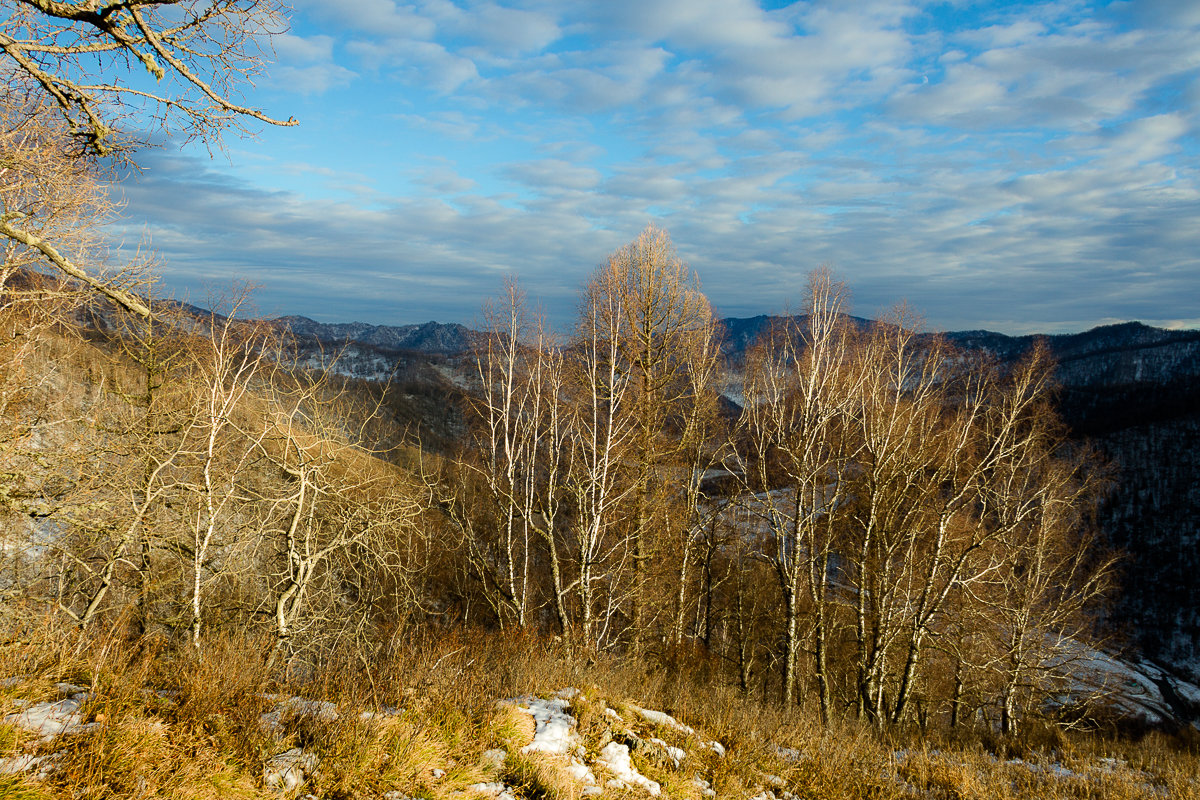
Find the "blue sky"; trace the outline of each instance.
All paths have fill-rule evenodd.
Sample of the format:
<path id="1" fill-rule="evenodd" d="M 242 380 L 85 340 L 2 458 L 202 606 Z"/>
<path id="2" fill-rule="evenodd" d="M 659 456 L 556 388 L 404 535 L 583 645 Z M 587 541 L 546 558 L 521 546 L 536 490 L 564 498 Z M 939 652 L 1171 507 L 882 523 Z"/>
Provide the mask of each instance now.
<path id="1" fill-rule="evenodd" d="M 391 324 L 477 320 L 479 307 L 513 273 L 557 325 L 569 322 L 588 274 L 649 223 L 666 228 L 722 317 L 779 312 L 798 304 L 807 271 L 827 263 L 852 287 L 855 313 L 870 317 L 905 299 L 936 329 L 989 328 L 1011 333 L 1070 331 L 1128 318 L 1169 326 L 1200 326 L 1200 3 L 1157 0 L 1105 3 L 752 2 L 748 0 L 485 1 L 296 0 L 289 33 L 274 38 L 275 64 L 247 99 L 274 116 L 299 118 L 300 127 L 262 130 L 255 139 L 232 139 L 213 157 L 198 146 L 147 152 L 141 177 L 123 182 L 124 220 L 113 231 L 129 247 L 148 238 L 169 289 L 196 302 L 237 277 L 258 283 L 262 312 Z"/>

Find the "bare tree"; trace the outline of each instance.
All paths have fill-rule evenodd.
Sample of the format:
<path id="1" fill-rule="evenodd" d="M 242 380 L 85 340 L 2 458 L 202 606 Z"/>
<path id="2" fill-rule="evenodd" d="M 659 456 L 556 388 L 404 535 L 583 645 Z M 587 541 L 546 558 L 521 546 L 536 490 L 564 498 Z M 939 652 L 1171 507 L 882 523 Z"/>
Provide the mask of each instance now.
<path id="1" fill-rule="evenodd" d="M 728 426 L 722 418 L 717 387 L 723 362 L 719 345 L 721 338 L 715 321 L 710 317 L 695 337 L 694 346 L 685 349 L 683 370 L 686 389 L 681 393 L 673 418 L 668 420 L 668 435 L 677 439 L 678 445 L 673 456 L 658 468 L 668 494 L 664 536 L 668 551 L 678 559 L 663 559 L 664 563 L 674 562 L 677 590 L 675 601 L 675 616 L 671 640 L 677 647 L 683 642 L 689 594 L 694 594 L 699 604 L 700 592 L 694 591 L 692 574 L 703 542 L 712 540 L 722 506 L 720 501 L 713 501 L 705 495 L 705 479 L 712 471 L 721 469 L 731 454 Z M 711 595 L 711 570 L 706 570 L 708 591 Z"/>
<path id="2" fill-rule="evenodd" d="M 0 98 L 4 119 L 0 121 L 0 194 L 4 194 L 0 226 L 10 264 L 17 246 L 22 263 L 43 263 L 100 292 L 132 312 L 148 317 L 150 310 L 133 291 L 95 273 L 94 224 L 108 209 L 98 188 L 105 177 L 96 159 L 109 156 L 127 164 L 149 140 L 138 134 L 156 125 L 164 132 L 219 145 L 224 129 L 242 131 L 246 120 L 278 125 L 295 125 L 295 120 L 279 121 L 241 103 L 237 96 L 264 68 L 264 47 L 272 34 L 284 30 L 282 6 L 273 0 L 129 0 L 125 2 L 38 0 L 5 0 L 6 17 L 0 22 L 0 51 L 6 79 Z"/>
<path id="3" fill-rule="evenodd" d="M 632 377 L 624 367 L 620 334 L 626 324 L 625 309 L 617 295 L 594 284 L 586 289 L 568 365 L 571 439 L 570 470 L 566 477 L 574 511 L 572 526 L 577 575 L 575 586 L 582 642 L 595 648 L 611 641 L 615 614 L 630 600 L 631 588 L 625 583 L 633 554 L 628 529 L 626 501 L 636 487 L 627 474 L 629 457 L 635 444 L 638 425 L 628 409 Z M 597 628 L 599 602 L 603 603 Z"/>
<path id="4" fill-rule="evenodd" d="M 300 368 L 285 336 L 271 351 L 271 365 L 257 386 L 258 403 L 267 425 L 265 437 L 246 429 L 242 434 L 259 448 L 266 464 L 272 466 L 251 493 L 261 510 L 256 549 L 267 551 L 262 569 L 271 586 L 262 603 L 269 606 L 275 640 L 272 662 L 292 646 L 306 616 L 308 628 L 343 629 L 347 620 L 336 621 L 329 609 L 341 607 L 339 585 L 354 583 L 362 585 L 371 562 L 383 560 L 399 582 L 404 580 L 403 565 L 387 562 L 385 555 L 395 550 L 395 542 L 413 525 L 421 510 L 414 482 L 404 480 L 399 470 L 386 461 L 387 452 L 376 448 L 365 434 L 381 411 L 378 401 L 363 410 L 349 408 L 355 401 L 344 385 L 336 385 L 332 371 L 338 363 L 336 357 L 316 371 Z M 327 588 L 320 604 L 314 602 L 314 594 L 323 583 Z"/>
<path id="5" fill-rule="evenodd" d="M 79 559 L 79 564 L 93 578 L 78 587 L 87 599 L 79 613 L 60 603 L 60 607 L 84 629 L 94 621 L 118 580 L 117 569 L 124 564 L 137 580 L 136 623 L 143 632 L 151 620 L 153 552 L 162 549 L 168 537 L 154 534 L 155 529 L 168 529 L 184 521 L 163 517 L 163 507 L 170 498 L 178 498 L 179 483 L 190 444 L 182 434 L 195 423 L 198 410 L 186 372 L 190 350 L 179 313 L 157 312 L 154 320 L 134 315 L 118 315 L 111 343 L 115 348 L 103 388 L 109 402 L 98 404 L 89 421 L 94 431 L 94 448 L 105 464 L 94 479 L 110 495 L 113 514 L 106 526 L 113 535 L 108 543 L 98 549 L 99 566 L 89 566 L 89 560 Z"/>
<path id="6" fill-rule="evenodd" d="M 569 453 L 563 404 L 564 380 L 561 352 L 549 335 L 541 318 L 529 318 L 522 292 L 510 281 L 501 300 L 484 306 L 484 335 L 478 343 L 475 358 L 478 392 L 470 403 L 471 445 L 458 458 L 456 486 L 441 485 L 433 490 L 443 496 L 442 505 L 462 537 L 466 557 L 501 625 L 528 626 L 538 601 L 538 575 L 532 574 L 535 549 L 544 545 L 549 559 L 552 599 L 561 630 L 568 632 L 561 548 L 557 532 L 564 492 L 563 465 Z"/>
<path id="7" fill-rule="evenodd" d="M 1095 488 L 1084 463 L 1062 443 L 1048 397 L 1051 365 L 1040 350 L 1019 368 L 1007 372 L 984 359 L 956 351 L 938 337 L 924 335 L 903 310 L 861 334 L 842 316 L 843 296 L 826 271 L 812 278 L 807 316 L 769 332 L 747 358 L 741 442 L 746 451 L 743 495 L 731 512 L 754 511 L 756 522 L 742 524 L 748 538 L 762 537 L 758 553 L 774 567 L 782 594 L 781 695 L 785 703 L 795 702 L 799 655 L 809 655 L 823 719 L 829 719 L 836 685 L 853 687 L 847 700 L 876 725 L 899 724 L 914 711 L 926 716 L 931 651 L 955 664 L 951 704 L 956 720 L 966 693 L 983 698 L 999 673 L 1002 727 L 1010 729 L 1018 706 L 1064 662 L 1063 654 L 1085 646 L 1085 608 L 1099 598 L 1108 578 L 1109 562 L 1094 557 L 1081 520 Z M 834 664 L 829 654 L 842 646 L 842 631 L 849 631 L 852 656 Z"/>
<path id="8" fill-rule="evenodd" d="M 685 428 L 682 418 L 706 406 L 690 402 L 697 396 L 711 395 L 712 385 L 696 386 L 695 377 L 715 381 L 716 332 L 709 303 L 699 289 L 695 277 L 678 256 L 667 232 L 649 226 L 633 242 L 614 253 L 592 279 L 587 291 L 589 305 L 582 322 L 591 328 L 584 337 L 598 335 L 612 339 L 612 367 L 628 384 L 623 401 L 634 422 L 633 514 L 631 536 L 634 586 L 629 609 L 635 639 L 642 636 L 651 624 L 645 617 L 650 560 L 659 545 L 671 540 L 668 535 L 658 542 L 654 532 L 666 529 L 667 521 L 655 511 L 667 509 L 673 488 L 661 481 L 660 467 L 680 454 L 683 438 L 668 430 L 669 422 Z M 680 519 L 675 524 L 691 524 Z"/>
<path id="9" fill-rule="evenodd" d="M 280 121 L 239 102 L 239 94 L 262 72 L 264 47 L 271 35 L 285 30 L 284 7 L 276 1 L 225 2 L 221 0 L 127 0 L 117 3 L 94 0 L 63 2 L 56 0 L 7 0 L 7 17 L 0 25 L 0 49 L 7 61 L 11 88 L 52 99 L 76 142 L 77 154 L 85 156 L 115 155 L 125 159 L 145 143 L 132 132 L 134 119 L 144 129 L 147 116 L 169 133 L 177 130 L 216 144 L 224 128 L 242 129 L 245 118 L 276 125 L 295 125 L 295 120 Z M 137 80 L 139 70 L 152 80 Z"/>
<path id="10" fill-rule="evenodd" d="M 1044 343 L 1038 343 L 1011 375 L 992 414 L 990 432 L 1003 456 L 991 464 L 982 496 L 998 530 L 993 569 L 981 574 L 979 590 L 971 599 L 986 612 L 995 628 L 994 659 L 988 666 L 999 676 L 1000 729 L 1005 734 L 1015 733 L 1023 709 L 1040 709 L 1049 695 L 1066 681 L 1092 641 L 1096 611 L 1102 609 L 1113 578 L 1115 556 L 1101 547 L 1089 517 L 1105 485 L 1093 454 L 1067 443 L 1057 417 L 1049 407 L 1048 392 L 1053 366 Z"/>
<path id="11" fill-rule="evenodd" d="M 809 633 L 801 629 L 801 605 L 807 602 L 821 717 L 829 722 L 830 688 L 828 657 L 832 596 L 831 572 L 837 543 L 836 516 L 851 491 L 850 475 L 859 452 L 845 432 L 846 419 L 856 388 L 854 331 L 845 318 L 845 291 L 824 268 L 812 274 L 804 318 L 788 317 L 760 341 L 748 360 L 744 393 L 746 405 L 743 421 L 751 452 L 750 468 L 745 475 L 748 503 L 755 510 L 770 537 L 772 545 L 766 554 L 775 570 L 784 602 L 782 702 L 791 706 L 795 697 L 797 656 Z"/>
<path id="12" fill-rule="evenodd" d="M 205 584 L 220 571 L 208 560 L 215 543 L 228 548 L 244 523 L 235 511 L 248 498 L 238 482 L 251 462 L 257 457 L 269 428 L 255 420 L 253 428 L 238 421 L 264 358 L 264 328 L 244 323 L 235 317 L 246 301 L 245 292 L 235 295 L 229 304 L 213 304 L 218 308 L 225 307 L 226 314 L 211 313 L 205 324 L 206 331 L 195 339 L 194 371 L 199 412 L 184 434 L 194 468 L 187 487 L 192 497 L 189 554 L 190 637 L 194 646 L 200 647 L 205 605 Z"/>

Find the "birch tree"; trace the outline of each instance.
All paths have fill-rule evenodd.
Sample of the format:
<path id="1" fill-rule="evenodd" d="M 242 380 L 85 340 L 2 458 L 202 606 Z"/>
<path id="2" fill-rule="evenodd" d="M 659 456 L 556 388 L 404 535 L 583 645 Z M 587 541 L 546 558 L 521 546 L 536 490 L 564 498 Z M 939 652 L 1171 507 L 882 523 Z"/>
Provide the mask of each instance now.
<path id="1" fill-rule="evenodd" d="M 784 603 L 782 702 L 789 706 L 795 701 L 797 657 L 810 632 L 802 630 L 801 605 L 807 602 L 821 718 L 828 723 L 830 708 L 828 643 L 832 623 L 832 562 L 838 546 L 836 516 L 850 491 L 849 475 L 858 451 L 844 430 L 847 413 L 856 389 L 854 331 L 844 316 L 845 291 L 825 269 L 812 274 L 805 318 L 788 317 L 756 346 L 748 360 L 744 393 L 746 404 L 743 422 L 751 453 L 746 476 L 748 500 L 772 542 L 766 555 L 775 570 Z"/>
<path id="2" fill-rule="evenodd" d="M 266 436 L 253 437 L 266 462 L 276 467 L 284 477 L 282 482 L 269 481 L 253 495 L 264 508 L 260 532 L 270 587 L 263 602 L 269 609 L 275 643 L 271 658 L 272 664 L 294 647 L 297 637 L 305 628 L 317 634 L 346 628 L 345 603 L 340 601 L 343 585 L 367 583 L 363 574 L 378 560 L 403 586 L 407 566 L 384 559 L 413 528 L 421 512 L 416 486 L 386 460 L 387 452 L 377 449 L 365 434 L 379 411 L 378 403 L 360 413 L 348 407 L 354 402 L 343 387 L 335 386 L 331 370 L 337 359 L 317 372 L 298 367 L 284 344 L 263 382 L 261 403 L 268 425 Z M 358 420 L 353 429 L 347 429 L 348 420 Z"/>
<path id="3" fill-rule="evenodd" d="M 570 402 L 570 470 L 566 477 L 574 511 L 571 533 L 577 572 L 574 591 L 581 637 L 586 646 L 598 647 L 612 641 L 617 610 L 628 612 L 627 604 L 636 588 L 630 588 L 628 572 L 635 556 L 630 535 L 626 501 L 637 488 L 627 473 L 629 458 L 636 444 L 638 426 L 629 408 L 632 391 L 632 377 L 624 365 L 620 335 L 626 324 L 626 309 L 616 294 L 593 283 L 586 291 L 567 367 Z"/>
<path id="4" fill-rule="evenodd" d="M 206 584 L 219 573 L 218 565 L 209 562 L 213 546 L 230 547 L 249 520 L 237 512 L 248 497 L 238 482 L 258 455 L 269 428 L 256 420 L 252 426 L 238 424 L 241 407 L 264 360 L 264 331 L 260 326 L 244 324 L 235 317 L 246 301 L 245 294 L 235 296 L 223 316 L 213 311 L 205 321 L 205 332 L 195 339 L 194 376 L 198 411 L 184 436 L 191 446 L 189 455 L 195 470 L 187 486 L 192 496 L 189 555 L 189 635 L 193 646 L 200 648 L 204 619 Z"/>

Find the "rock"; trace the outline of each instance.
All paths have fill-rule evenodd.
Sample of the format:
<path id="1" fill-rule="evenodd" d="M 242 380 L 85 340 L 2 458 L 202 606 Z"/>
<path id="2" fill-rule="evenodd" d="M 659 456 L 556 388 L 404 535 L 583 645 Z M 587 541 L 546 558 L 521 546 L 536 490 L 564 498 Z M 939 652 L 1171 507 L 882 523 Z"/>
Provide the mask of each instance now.
<path id="1" fill-rule="evenodd" d="M 291 792 L 303 785 L 307 777 L 315 771 L 320 759 L 316 754 L 306 752 L 299 748 L 293 748 L 270 758 L 264 763 L 263 780 L 267 787 L 279 792 Z"/>

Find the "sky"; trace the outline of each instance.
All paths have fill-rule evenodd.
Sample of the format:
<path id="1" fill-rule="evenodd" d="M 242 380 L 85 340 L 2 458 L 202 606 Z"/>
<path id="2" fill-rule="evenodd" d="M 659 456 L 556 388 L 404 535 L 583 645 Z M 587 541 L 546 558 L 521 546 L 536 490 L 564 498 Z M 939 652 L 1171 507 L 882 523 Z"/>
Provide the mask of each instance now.
<path id="1" fill-rule="evenodd" d="M 588 276 L 650 223 L 667 230 L 720 316 L 749 316 L 798 309 L 809 270 L 827 264 L 851 289 L 854 313 L 872 317 L 905 300 L 934 330 L 990 329 L 1008 333 L 1063 332 L 1132 319 L 1168 327 L 1200 327 L 1200 2 L 1181 1 L 993 3 L 817 0 L 788 3 L 745 0 L 295 0 L 288 33 L 274 37 L 275 62 L 245 99 L 275 117 L 297 117 L 298 127 L 261 129 L 255 138 L 227 138 L 224 152 L 171 145 L 141 155 L 142 173 L 120 183 L 123 217 L 112 229 L 122 247 L 150 246 L 168 290 L 195 303 L 239 279 L 255 283 L 260 313 L 384 324 L 478 321 L 482 302 L 497 295 L 511 274 L 557 327 L 569 324 Z"/>

